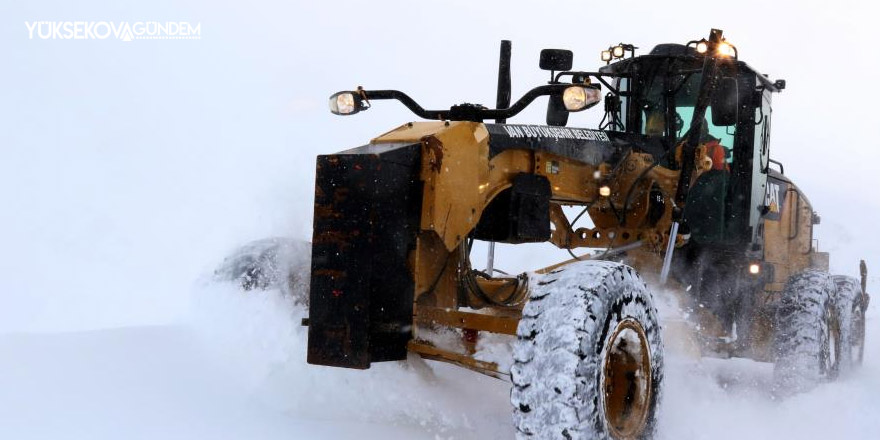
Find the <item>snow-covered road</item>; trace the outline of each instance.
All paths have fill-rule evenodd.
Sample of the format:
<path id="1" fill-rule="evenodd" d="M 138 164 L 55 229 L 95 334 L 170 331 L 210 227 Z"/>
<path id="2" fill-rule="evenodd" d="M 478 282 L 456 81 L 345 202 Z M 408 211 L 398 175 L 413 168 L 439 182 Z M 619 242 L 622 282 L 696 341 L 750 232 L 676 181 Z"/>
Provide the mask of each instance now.
<path id="1" fill-rule="evenodd" d="M 353 438 L 359 433 L 367 433 L 366 438 L 412 438 L 421 433 L 416 430 L 384 424 L 334 420 L 331 416 L 324 420 L 297 417 L 267 408 L 258 401 L 259 396 L 250 393 L 203 349 L 191 329 L 184 327 L 140 327 L 101 331 L 64 334 L 30 335 L 6 335 L 0 338 L 0 352 L 5 360 L 0 371 L 0 438 L 9 439 L 232 439 Z M 292 396 L 300 401 L 304 396 Z"/>
<path id="2" fill-rule="evenodd" d="M 7 439 L 434 439 L 499 439 L 512 437 L 506 383 L 441 364 L 429 363 L 429 369 L 417 362 L 379 364 L 364 372 L 308 366 L 305 362 L 305 330 L 297 324 L 305 312 L 275 293 L 243 295 L 223 286 L 209 286 L 196 292 L 197 313 L 186 323 L 176 326 L 136 327 L 74 333 L 1 335 L 0 345 L 0 438 Z M 784 401 L 775 401 L 766 390 L 773 367 L 744 360 L 704 360 L 700 363 L 673 358 L 669 363 L 660 437 L 664 439 L 868 439 L 880 437 L 880 330 L 874 309 L 869 316 L 869 336 L 866 364 L 859 374 Z"/>

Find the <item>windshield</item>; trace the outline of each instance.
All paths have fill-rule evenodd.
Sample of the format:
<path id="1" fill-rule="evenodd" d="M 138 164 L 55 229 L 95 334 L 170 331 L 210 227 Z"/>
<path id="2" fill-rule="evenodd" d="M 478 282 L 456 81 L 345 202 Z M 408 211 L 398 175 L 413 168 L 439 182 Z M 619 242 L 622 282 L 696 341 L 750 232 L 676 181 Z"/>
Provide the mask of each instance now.
<path id="1" fill-rule="evenodd" d="M 686 70 L 680 67 L 675 59 L 647 65 L 642 74 L 641 85 L 638 102 L 640 110 L 640 133 L 650 136 L 665 138 L 672 145 L 678 144 L 690 130 L 702 74 L 692 65 Z M 717 126 L 712 123 L 712 110 L 711 105 L 707 108 L 700 139 L 701 144 L 716 141 L 729 151 L 734 146 L 735 126 Z M 731 164 L 732 155 L 727 154 L 726 161 Z"/>

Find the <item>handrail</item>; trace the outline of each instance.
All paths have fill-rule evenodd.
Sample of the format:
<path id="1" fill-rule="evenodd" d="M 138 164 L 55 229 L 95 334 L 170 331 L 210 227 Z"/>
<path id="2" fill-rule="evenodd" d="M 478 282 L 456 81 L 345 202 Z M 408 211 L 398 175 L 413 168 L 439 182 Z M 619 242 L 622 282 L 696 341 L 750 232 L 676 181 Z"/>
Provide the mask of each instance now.
<path id="1" fill-rule="evenodd" d="M 418 116 L 425 119 L 438 120 L 467 120 L 480 121 L 490 119 L 505 119 L 514 117 L 523 110 L 538 97 L 563 93 L 565 89 L 572 86 L 572 84 L 551 84 L 536 87 L 530 90 L 511 106 L 504 109 L 489 109 L 473 104 L 466 104 L 455 106 L 447 110 L 427 110 L 422 107 L 413 99 L 405 93 L 397 90 L 361 90 L 362 96 L 369 100 L 377 100 L 392 99 L 397 100 Z"/>

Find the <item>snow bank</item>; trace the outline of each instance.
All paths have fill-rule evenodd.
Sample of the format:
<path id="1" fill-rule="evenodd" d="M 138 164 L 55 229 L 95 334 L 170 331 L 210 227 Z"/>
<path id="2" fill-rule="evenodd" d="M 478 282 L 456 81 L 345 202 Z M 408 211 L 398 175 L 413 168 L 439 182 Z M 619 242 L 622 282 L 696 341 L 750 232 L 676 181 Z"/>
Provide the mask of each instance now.
<path id="1" fill-rule="evenodd" d="M 236 286 L 223 284 L 206 284 L 197 289 L 193 324 L 203 344 L 222 359 L 222 364 L 259 403 L 296 419 L 368 422 L 421 429 L 426 438 L 508 438 L 512 436 L 507 383 L 438 363 L 426 364 L 422 361 L 379 363 L 364 371 L 312 366 L 305 362 L 307 329 L 299 324 L 307 311 L 276 290 L 242 293 Z"/>
<path id="2" fill-rule="evenodd" d="M 312 366 L 305 363 L 306 328 L 298 325 L 307 312 L 277 291 L 241 293 L 235 286 L 211 284 L 199 287 L 193 324 L 203 344 L 223 359 L 222 363 L 260 405 L 295 419 L 369 423 L 392 427 L 415 429 L 426 438 L 484 439 L 513 437 L 508 384 L 461 369 L 429 361 L 427 367 L 415 362 L 380 363 L 365 371 Z M 865 366 L 854 375 L 820 387 L 809 393 L 778 401 L 769 393 L 773 365 L 741 359 L 694 359 L 683 352 L 667 352 L 664 400 L 658 435 L 662 439 L 787 439 L 872 438 L 880 434 L 880 371 L 880 322 L 873 318 L 878 311 L 875 303 L 869 313 Z M 495 338 L 480 345 L 480 357 L 497 361 L 508 352 L 507 341 Z M 658 301 L 667 319 L 676 313 L 674 301 Z M 393 438 L 414 438 L 409 434 Z"/>
<path id="3" fill-rule="evenodd" d="M 843 438 L 852 439 L 880 438 L 880 384 L 880 322 L 875 318 L 880 310 L 873 303 L 867 314 L 867 335 L 864 365 L 853 374 L 822 385 L 809 392 L 778 400 L 771 392 L 774 365 L 743 359 L 693 359 L 676 352 L 668 355 L 664 406 L 660 421 L 660 439 L 762 440 L 779 439 L 823 440 Z"/>
<path id="4" fill-rule="evenodd" d="M 313 420 L 290 417 L 260 403 L 230 375 L 219 360 L 205 351 L 203 345 L 188 327 L 140 327 L 77 333 L 32 335 L 12 334 L 0 337 L 0 438 L 21 440 L 54 439 L 86 440 L 151 439 L 176 440 L 210 439 L 217 440 L 250 439 L 277 440 L 304 439 L 354 439 L 419 438 L 424 430 L 348 420 Z"/>
<path id="5" fill-rule="evenodd" d="M 193 315 L 181 326 L 138 327 L 76 333 L 0 335 L 0 438 L 19 439 L 280 439 L 510 439 L 513 435 L 507 383 L 440 363 L 400 362 L 380 363 L 365 371 L 310 366 L 305 361 L 306 329 L 298 324 L 306 312 L 278 291 L 244 293 L 231 284 L 201 284 L 195 289 Z M 773 366 L 744 360 L 696 360 L 673 352 L 666 355 L 665 393 L 658 438 L 672 440 L 880 438 L 880 323 L 876 303 L 869 309 L 865 365 L 856 374 L 779 402 L 768 393 Z M 503 341 L 481 346 L 487 359 L 504 357 Z"/>

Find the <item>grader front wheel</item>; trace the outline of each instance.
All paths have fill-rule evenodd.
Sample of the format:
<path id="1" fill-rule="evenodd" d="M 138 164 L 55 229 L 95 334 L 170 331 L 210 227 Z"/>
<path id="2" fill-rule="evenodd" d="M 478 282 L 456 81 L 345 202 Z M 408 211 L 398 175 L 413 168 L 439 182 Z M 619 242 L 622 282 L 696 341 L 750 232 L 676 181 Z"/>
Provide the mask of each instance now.
<path id="1" fill-rule="evenodd" d="M 518 438 L 547 439 L 638 439 L 651 437 L 654 429 L 661 389 L 663 361 L 659 326 L 652 298 L 644 283 L 632 268 L 616 263 L 599 261 L 574 263 L 535 279 L 530 287 L 530 299 L 523 311 L 514 352 L 514 365 L 511 370 L 514 385 L 511 395 Z"/>

